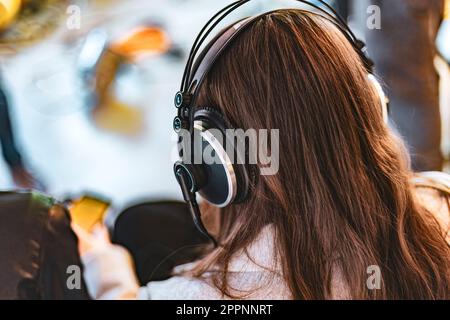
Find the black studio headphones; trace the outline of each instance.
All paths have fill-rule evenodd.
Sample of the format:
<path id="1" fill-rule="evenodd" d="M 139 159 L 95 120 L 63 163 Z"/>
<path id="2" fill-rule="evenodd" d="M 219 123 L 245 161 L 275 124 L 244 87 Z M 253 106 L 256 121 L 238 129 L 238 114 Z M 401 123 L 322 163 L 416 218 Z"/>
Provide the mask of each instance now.
<path id="1" fill-rule="evenodd" d="M 221 208 L 231 205 L 244 202 L 249 196 L 253 187 L 257 184 L 259 173 L 257 165 L 248 165 L 243 162 L 229 160 L 248 156 L 248 150 L 234 150 L 232 155 L 226 146 L 231 142 L 222 137 L 227 137 L 225 130 L 234 128 L 216 106 L 198 106 L 197 101 L 199 92 L 203 82 L 212 68 L 221 55 L 239 35 L 252 25 L 255 21 L 269 13 L 247 18 L 239 21 L 226 28 L 211 41 L 198 56 L 198 52 L 208 36 L 222 20 L 237 9 L 252 0 L 234 1 L 214 15 L 201 30 L 192 47 L 183 76 L 180 90 L 175 96 L 175 105 L 178 110 L 178 114 L 173 123 L 174 129 L 179 135 L 179 146 L 181 161 L 175 163 L 174 168 L 175 175 L 181 187 L 184 198 L 188 205 L 197 228 L 217 246 L 215 239 L 208 233 L 202 222 L 196 198 L 196 192 L 210 203 Z M 386 122 L 388 117 L 388 100 L 380 84 L 373 75 L 374 64 L 365 53 L 365 43 L 358 39 L 345 22 L 329 4 L 321 0 L 317 0 L 321 5 L 317 5 L 310 1 L 294 0 L 316 9 L 319 15 L 331 22 L 344 34 L 360 57 L 367 71 L 369 81 L 374 87 L 380 98 L 383 115 Z M 203 161 L 197 162 L 193 159 L 203 159 L 203 151 L 207 148 L 212 149 L 218 160 L 211 164 L 207 164 Z M 195 147 L 193 141 L 201 141 L 200 145 Z"/>

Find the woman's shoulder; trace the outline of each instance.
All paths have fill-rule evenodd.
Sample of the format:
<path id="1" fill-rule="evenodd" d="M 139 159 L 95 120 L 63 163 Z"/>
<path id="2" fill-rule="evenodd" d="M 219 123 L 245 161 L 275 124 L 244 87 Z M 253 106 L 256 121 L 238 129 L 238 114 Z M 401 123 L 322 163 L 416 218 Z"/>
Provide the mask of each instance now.
<path id="1" fill-rule="evenodd" d="M 205 273 L 201 278 L 196 278 L 185 275 L 181 276 L 175 276 L 167 280 L 159 282 L 151 282 L 144 287 L 141 287 L 138 294 L 138 299 L 149 300 L 147 299 L 158 300 L 226 300 L 232 298 L 222 293 L 214 284 L 212 280 L 213 272 Z M 268 272 L 229 272 L 227 276 L 231 295 L 240 299 L 257 300 L 284 300 L 292 298 L 287 287 L 284 279 L 280 276 L 276 274 L 268 274 Z"/>
<path id="2" fill-rule="evenodd" d="M 175 276 L 167 280 L 149 283 L 145 286 L 140 288 L 138 294 L 138 299 L 145 300 L 217 300 L 222 299 L 220 292 L 213 286 L 208 283 L 208 282 L 201 279 L 184 276 Z"/>
<path id="3" fill-rule="evenodd" d="M 246 299 L 254 299 L 258 300 L 271 299 L 290 299 L 291 295 L 281 271 L 281 267 L 277 250 L 274 242 L 275 232 L 272 225 L 265 227 L 255 241 L 248 247 L 235 255 L 232 259 L 227 270 L 227 279 L 229 286 L 232 295 Z M 188 299 L 227 299 L 227 297 L 218 289 L 213 280 L 221 270 L 217 268 L 213 268 L 199 278 L 189 277 L 190 271 L 196 266 L 196 262 L 178 267 L 174 270 L 174 274 L 182 275 L 173 277 L 168 280 L 160 282 L 152 282 L 140 290 L 139 297 L 145 299 L 178 299 L 183 300 Z"/>

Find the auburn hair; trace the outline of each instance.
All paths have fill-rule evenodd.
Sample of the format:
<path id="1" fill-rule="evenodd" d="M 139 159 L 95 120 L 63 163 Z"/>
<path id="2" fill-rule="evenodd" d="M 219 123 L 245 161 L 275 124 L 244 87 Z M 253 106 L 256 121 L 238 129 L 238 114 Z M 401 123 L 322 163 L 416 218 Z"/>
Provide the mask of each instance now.
<path id="1" fill-rule="evenodd" d="M 294 299 L 326 299 L 332 296 L 332 277 L 335 270 L 340 270 L 352 299 L 450 299 L 450 248 L 441 227 L 433 216 L 417 201 L 411 181 L 412 174 L 403 144 L 383 121 L 379 99 L 372 87 L 368 84 L 367 73 L 360 58 L 342 32 L 326 19 L 311 12 L 290 9 L 276 11 L 263 16 L 239 36 L 222 55 L 209 74 L 200 91 L 199 106 L 216 106 L 235 127 L 246 129 L 280 129 L 280 168 L 278 174 L 271 176 L 261 176 L 256 184 L 252 186 L 252 195 L 246 202 L 220 210 L 220 227 L 217 235 L 222 247 L 210 252 L 197 266 L 193 273 L 200 277 L 213 266 L 219 266 L 223 272 L 215 274 L 214 283 L 223 294 L 234 298 L 228 280 L 228 268 L 231 258 L 251 244 L 266 225 L 273 225 L 284 277 Z M 366 286 L 368 266 L 378 265 L 382 272 L 382 290 L 369 290 Z"/>

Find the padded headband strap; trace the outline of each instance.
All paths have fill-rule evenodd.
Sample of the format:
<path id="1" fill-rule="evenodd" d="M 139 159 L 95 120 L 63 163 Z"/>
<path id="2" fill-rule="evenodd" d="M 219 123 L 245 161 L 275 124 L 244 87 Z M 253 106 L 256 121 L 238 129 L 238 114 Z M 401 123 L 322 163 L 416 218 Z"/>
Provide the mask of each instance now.
<path id="1" fill-rule="evenodd" d="M 257 20 L 271 13 L 272 12 L 267 12 L 260 15 L 241 20 L 227 28 L 223 32 L 218 34 L 203 51 L 198 57 L 194 67 L 194 75 L 189 81 L 188 93 L 192 94 L 195 101 L 198 90 L 214 65 L 221 55 L 237 37 L 249 27 Z M 328 20 L 341 30 L 356 50 L 369 74 L 373 74 L 373 63 L 363 51 L 365 44 L 361 41 L 357 40 L 356 42 L 334 21 Z"/>
<path id="2" fill-rule="evenodd" d="M 191 94 L 199 88 L 212 68 L 223 52 L 237 36 L 247 29 L 254 21 L 262 16 L 255 16 L 257 17 L 252 17 L 241 20 L 225 30 L 225 31 L 219 34 L 205 49 L 198 59 L 194 68 L 195 72 L 193 78 L 188 82 L 191 84 L 188 89 Z"/>

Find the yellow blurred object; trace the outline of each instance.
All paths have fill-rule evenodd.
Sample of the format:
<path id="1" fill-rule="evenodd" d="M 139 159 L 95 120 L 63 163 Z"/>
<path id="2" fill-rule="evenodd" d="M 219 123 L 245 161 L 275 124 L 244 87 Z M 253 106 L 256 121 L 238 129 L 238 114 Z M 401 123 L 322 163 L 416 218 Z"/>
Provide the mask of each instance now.
<path id="1" fill-rule="evenodd" d="M 144 128 L 144 118 L 143 111 L 137 108 L 135 108 L 119 101 L 110 95 L 107 95 L 104 100 L 103 104 L 94 109 L 93 114 L 96 123 L 99 128 L 110 131 L 129 136 L 135 136 L 142 132 Z"/>
<path id="2" fill-rule="evenodd" d="M 130 59 L 138 58 L 139 56 L 153 54 L 162 54 L 167 52 L 170 48 L 170 43 L 169 38 L 165 32 L 161 28 L 155 27 L 140 27 L 125 36 L 112 44 L 111 49 L 114 52 Z"/>
<path id="3" fill-rule="evenodd" d="M 119 70 L 124 61 L 123 57 L 109 49 L 101 56 L 101 59 L 99 60 L 95 75 L 95 90 L 97 94 L 98 98 L 98 104 L 103 105 L 106 99 L 109 99 L 108 95 L 110 91 L 112 85 L 116 79 Z"/>
<path id="4" fill-rule="evenodd" d="M 0 30 L 7 28 L 14 20 L 15 18 L 18 14 L 20 10 L 22 2 L 21 0 L 0 0 Z"/>
<path id="5" fill-rule="evenodd" d="M 143 111 L 120 101 L 115 97 L 114 90 L 114 83 L 117 79 L 117 75 L 121 66 L 132 58 L 126 57 L 110 47 L 102 56 L 96 69 L 95 76 L 95 82 L 96 104 L 92 112 L 95 121 L 98 127 L 106 130 L 130 136 L 135 136 L 142 132 L 144 126 L 143 115 Z"/>
<path id="6" fill-rule="evenodd" d="M 91 231 L 98 224 L 102 224 L 104 220 L 105 216 L 110 205 L 108 202 L 94 198 L 94 197 L 85 196 L 80 199 L 73 201 L 69 209 L 72 220 L 75 224 L 87 231 Z"/>
<path id="7" fill-rule="evenodd" d="M 450 18 L 450 0 L 445 0 L 445 4 L 444 17 L 445 20 L 449 20 Z"/>
<path id="8" fill-rule="evenodd" d="M 3 14 L 0 13 L 0 55 L 2 58 L 14 55 L 48 37 L 62 25 L 67 17 L 66 11 L 70 1 L 68 0 L 0 0 L 0 5 L 3 9 Z"/>

